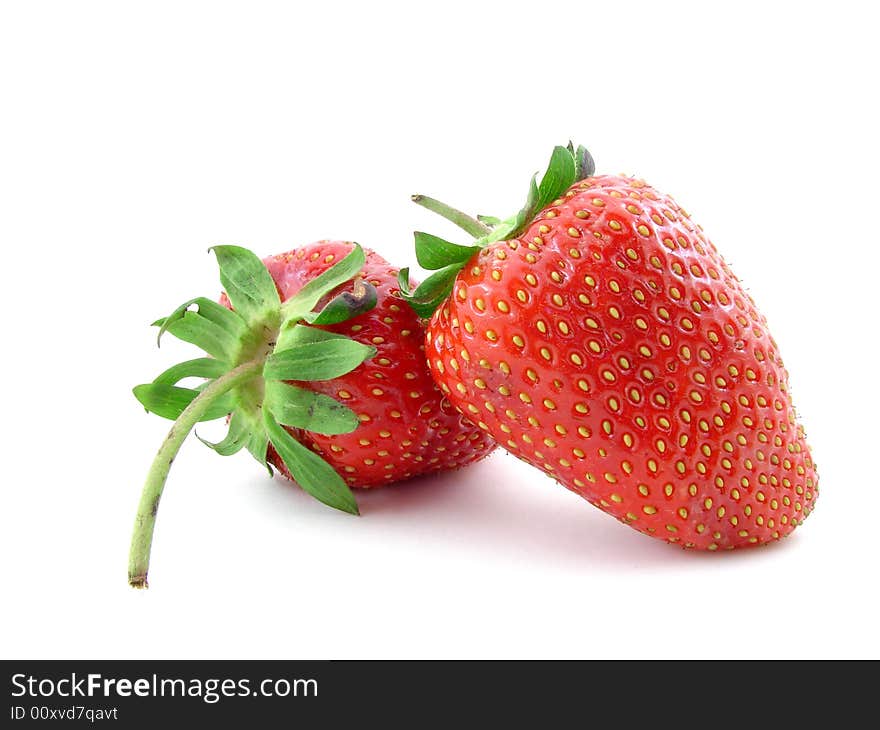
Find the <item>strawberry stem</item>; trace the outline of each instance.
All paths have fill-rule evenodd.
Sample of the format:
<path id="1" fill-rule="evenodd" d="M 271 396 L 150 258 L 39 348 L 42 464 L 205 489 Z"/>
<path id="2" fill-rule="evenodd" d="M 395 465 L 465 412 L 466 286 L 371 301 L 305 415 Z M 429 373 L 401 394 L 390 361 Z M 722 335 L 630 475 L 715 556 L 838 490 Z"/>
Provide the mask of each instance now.
<path id="1" fill-rule="evenodd" d="M 128 578 L 130 585 L 137 588 L 146 588 L 152 540 L 159 503 L 173 461 L 190 432 L 217 399 L 235 387 L 259 374 L 264 364 L 263 358 L 243 363 L 211 382 L 183 411 L 174 423 L 158 451 L 148 473 L 138 508 L 131 542 Z"/>
<path id="2" fill-rule="evenodd" d="M 437 214 L 456 225 L 474 238 L 480 238 L 490 233 L 492 229 L 481 221 L 440 201 L 424 195 L 411 195 L 412 201 L 425 208 Z"/>

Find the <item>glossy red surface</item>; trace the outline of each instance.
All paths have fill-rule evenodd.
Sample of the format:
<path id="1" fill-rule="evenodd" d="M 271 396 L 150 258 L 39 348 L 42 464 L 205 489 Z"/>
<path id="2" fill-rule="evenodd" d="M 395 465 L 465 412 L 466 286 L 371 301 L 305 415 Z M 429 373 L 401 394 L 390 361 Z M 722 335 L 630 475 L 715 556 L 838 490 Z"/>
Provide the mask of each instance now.
<path id="1" fill-rule="evenodd" d="M 712 550 L 759 544 L 787 535 L 810 513 L 817 495 L 817 475 L 789 396 L 787 373 L 762 315 L 703 232 L 673 200 L 635 179 L 600 175 L 574 185 L 563 198 L 544 210 L 519 239 L 496 243 L 479 253 L 462 271 L 449 298 L 430 321 L 426 351 L 434 375 L 453 403 L 512 453 L 539 468 L 603 510 L 644 533 L 685 546 Z"/>

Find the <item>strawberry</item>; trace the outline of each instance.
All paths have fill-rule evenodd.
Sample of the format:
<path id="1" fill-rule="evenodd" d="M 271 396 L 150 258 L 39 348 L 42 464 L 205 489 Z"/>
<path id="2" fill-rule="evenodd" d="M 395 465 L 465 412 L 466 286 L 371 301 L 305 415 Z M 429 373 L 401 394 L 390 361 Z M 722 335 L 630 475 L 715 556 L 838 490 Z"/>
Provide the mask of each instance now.
<path id="1" fill-rule="evenodd" d="M 368 250 L 362 276 L 377 291 L 377 304 L 372 310 L 340 323 L 320 328 L 347 337 L 376 350 L 376 354 L 361 366 L 335 379 L 310 383 L 310 390 L 337 399 L 359 416 L 360 427 L 348 434 L 330 435 L 293 428 L 287 429 L 300 441 L 322 455 L 351 486 L 365 488 L 386 484 L 429 472 L 457 468 L 487 455 L 495 445 L 486 435 L 462 417 L 439 391 L 426 365 L 423 347 L 425 324 L 398 298 L 398 271 L 376 253 Z M 295 295 L 305 282 L 329 269 L 331 261 L 343 259 L 353 247 L 350 243 L 325 241 L 282 255 L 270 257 L 264 261 L 284 301 Z M 289 478 L 294 478 L 271 445 L 268 460 Z"/>
<path id="2" fill-rule="evenodd" d="M 540 187 L 533 180 L 527 205 L 511 220 L 473 219 L 430 198 L 414 198 L 479 237 L 472 246 L 460 246 L 417 232 L 416 251 L 421 266 L 439 270 L 414 291 L 401 287 L 420 315 L 430 316 L 426 353 L 435 379 L 456 407 L 513 454 L 542 470 L 604 511 L 641 532 L 689 548 L 719 550 L 760 544 L 786 536 L 809 515 L 817 498 L 818 476 L 789 395 L 788 375 L 762 315 L 708 238 L 673 199 L 633 177 L 593 174 L 592 158 L 569 147 L 557 147 Z"/>
<path id="3" fill-rule="evenodd" d="M 263 466 L 272 465 L 326 505 L 357 515 L 358 507 L 349 487 L 372 487 L 433 471 L 463 466 L 485 456 L 495 447 L 489 438 L 454 411 L 434 383 L 424 361 L 424 323 L 398 298 L 397 271 L 378 255 L 352 243 L 324 241 L 260 261 L 251 251 L 235 246 L 214 246 L 224 289 L 220 304 L 205 298 L 190 300 L 158 322 L 160 339 L 164 331 L 203 348 L 210 357 L 189 360 L 169 368 L 151 383 L 135 387 L 134 394 L 147 410 L 175 421 L 149 472 L 137 514 L 130 557 L 129 580 L 134 587 L 146 587 L 150 548 L 157 509 L 172 460 L 195 423 L 228 416 L 228 435 L 218 444 L 205 443 L 223 456 L 246 448 Z M 179 381 L 192 377 L 206 379 L 198 388 L 180 388 Z"/>

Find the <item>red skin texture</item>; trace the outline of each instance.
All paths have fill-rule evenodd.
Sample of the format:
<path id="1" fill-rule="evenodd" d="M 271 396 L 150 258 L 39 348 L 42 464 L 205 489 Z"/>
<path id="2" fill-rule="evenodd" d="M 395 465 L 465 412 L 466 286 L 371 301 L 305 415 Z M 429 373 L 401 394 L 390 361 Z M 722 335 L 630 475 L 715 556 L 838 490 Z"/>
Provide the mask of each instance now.
<path id="1" fill-rule="evenodd" d="M 426 352 L 435 377 L 454 404 L 518 457 L 539 468 L 604 511 L 645 534 L 689 547 L 714 550 L 761 544 L 789 534 L 811 511 L 817 495 L 818 477 L 789 396 L 787 374 L 764 318 L 703 232 L 673 200 L 639 181 L 617 176 L 598 176 L 576 184 L 537 217 L 520 238 L 491 244 L 463 268 L 451 294 L 429 323 Z"/>
<path id="2" fill-rule="evenodd" d="M 489 437 L 460 416 L 438 389 L 427 368 L 424 357 L 424 323 L 398 297 L 397 270 L 375 252 L 365 249 L 366 263 L 360 275 L 377 288 L 378 302 L 374 309 L 345 322 L 321 328 L 350 337 L 359 342 L 376 347 L 378 354 L 351 372 L 337 379 L 296 384 L 338 399 L 360 416 L 361 424 L 352 434 L 328 436 L 297 429 L 287 429 L 295 438 L 321 455 L 353 487 L 374 487 L 426 473 L 462 467 L 488 455 L 496 446 Z M 353 249 L 351 242 L 323 241 L 263 260 L 278 287 L 282 302 L 294 295 L 306 283 L 338 262 Z M 271 445 L 268 459 L 283 475 L 292 478 Z M 319 306 L 351 286 L 350 282 L 327 295 Z"/>

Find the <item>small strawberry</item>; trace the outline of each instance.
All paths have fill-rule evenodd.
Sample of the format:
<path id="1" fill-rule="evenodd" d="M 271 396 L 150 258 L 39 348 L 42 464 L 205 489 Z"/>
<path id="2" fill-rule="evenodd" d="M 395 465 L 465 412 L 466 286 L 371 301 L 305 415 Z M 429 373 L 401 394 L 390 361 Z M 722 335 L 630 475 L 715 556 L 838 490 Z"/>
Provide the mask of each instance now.
<path id="1" fill-rule="evenodd" d="M 137 515 L 130 556 L 129 581 L 135 587 L 146 587 L 150 547 L 159 502 L 173 458 L 196 423 L 229 415 L 227 437 L 217 444 L 205 443 L 223 456 L 246 448 L 264 466 L 270 463 L 323 503 L 356 515 L 359 510 L 349 487 L 372 487 L 432 471 L 460 467 L 487 455 L 495 445 L 455 411 L 433 382 L 424 359 L 424 325 L 397 295 L 397 271 L 378 255 L 355 244 L 324 241 L 261 262 L 251 251 L 235 246 L 214 246 L 225 291 L 220 304 L 205 298 L 191 300 L 157 323 L 160 337 L 166 331 L 205 350 L 209 356 L 174 365 L 149 384 L 137 386 L 133 393 L 148 411 L 176 421 L 149 471 Z M 177 383 L 191 377 L 206 379 L 198 388 L 182 388 Z"/>
<path id="2" fill-rule="evenodd" d="M 789 395 L 788 376 L 765 320 L 710 241 L 679 205 L 637 178 L 594 174 L 588 152 L 557 147 L 539 187 L 533 179 L 527 206 L 510 220 L 474 219 L 429 198 L 414 198 L 479 237 L 473 246 L 460 246 L 417 232 L 416 252 L 422 267 L 439 270 L 412 293 L 402 281 L 402 289 L 420 315 L 430 316 L 426 353 L 435 378 L 454 405 L 514 454 L 540 469 L 603 510 L 643 533 L 691 548 L 717 550 L 759 544 L 788 535 L 811 512 L 817 495 L 817 474 Z"/>

